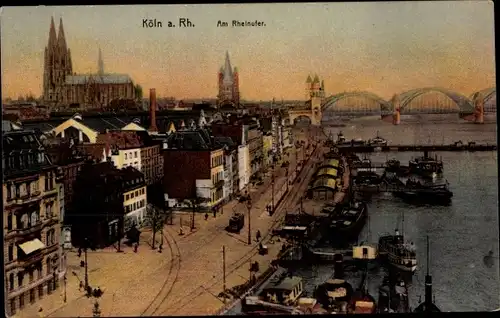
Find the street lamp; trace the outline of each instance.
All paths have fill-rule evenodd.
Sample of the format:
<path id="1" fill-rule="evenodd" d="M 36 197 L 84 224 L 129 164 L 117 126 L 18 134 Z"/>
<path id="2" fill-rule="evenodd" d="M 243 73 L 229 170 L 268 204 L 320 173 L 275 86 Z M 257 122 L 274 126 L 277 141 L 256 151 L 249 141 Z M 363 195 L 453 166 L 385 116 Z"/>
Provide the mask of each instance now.
<path id="1" fill-rule="evenodd" d="M 285 175 L 286 177 L 286 188 L 288 192 L 289 189 L 289 179 L 288 177 L 289 173 L 289 169 L 287 166 Z"/>
<path id="2" fill-rule="evenodd" d="M 248 245 L 251 245 L 251 213 L 252 203 L 250 195 L 248 195 L 246 205 L 247 205 L 248 215 Z"/>
<path id="3" fill-rule="evenodd" d="M 99 304 L 96 298 L 93 309 L 93 317 L 100 317 L 101 312 Z"/>
<path id="4" fill-rule="evenodd" d="M 275 210 L 274 190 L 275 180 L 274 169 L 274 165 L 272 168 L 272 176 L 271 183 L 272 189 L 271 196 L 272 194 L 271 211 L 271 215 L 273 215 Z"/>
<path id="5" fill-rule="evenodd" d="M 85 270 L 84 283 L 84 287 L 87 292 L 89 286 L 88 275 L 88 266 L 87 251 L 89 243 L 88 243 L 89 241 L 87 237 L 85 237 L 84 242 L 84 260 Z"/>
<path id="6" fill-rule="evenodd" d="M 63 280 L 64 284 L 64 297 L 63 299 L 66 304 L 67 300 L 67 278 L 65 273 Z"/>

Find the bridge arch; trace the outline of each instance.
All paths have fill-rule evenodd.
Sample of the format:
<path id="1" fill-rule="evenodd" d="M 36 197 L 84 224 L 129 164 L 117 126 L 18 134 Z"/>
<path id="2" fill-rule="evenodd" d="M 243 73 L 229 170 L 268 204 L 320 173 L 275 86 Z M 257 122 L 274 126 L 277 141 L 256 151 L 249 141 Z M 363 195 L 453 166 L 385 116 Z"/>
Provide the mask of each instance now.
<path id="1" fill-rule="evenodd" d="M 293 124 L 295 125 L 300 124 L 311 125 L 312 123 L 312 119 L 310 115 L 302 114 L 298 115 L 293 118 Z"/>
<path id="2" fill-rule="evenodd" d="M 495 111 L 496 113 L 496 87 L 492 87 L 490 88 L 484 89 L 480 91 L 473 93 L 470 98 L 472 101 L 474 103 L 478 97 L 482 96 L 484 99 L 484 105 L 485 111 Z"/>
<path id="3" fill-rule="evenodd" d="M 474 113 L 474 106 L 471 100 L 465 96 L 455 92 L 446 89 L 435 87 L 429 87 L 425 88 L 414 89 L 403 93 L 397 96 L 400 102 L 399 107 L 401 112 L 404 113 L 404 110 L 409 108 L 412 101 L 416 98 L 422 95 L 429 93 L 440 93 L 452 100 L 461 112 L 467 112 Z"/>
<path id="4" fill-rule="evenodd" d="M 392 108 L 390 102 L 385 100 L 379 96 L 373 93 L 364 91 L 354 91 L 350 92 L 345 92 L 334 95 L 327 98 L 322 107 L 323 112 L 334 111 L 336 107 L 338 102 L 350 98 L 364 98 L 370 101 L 375 103 L 378 107 L 365 107 L 359 110 L 353 109 L 350 111 L 355 112 L 357 111 L 364 112 L 370 111 L 375 112 L 391 112 Z M 343 111 L 349 111 L 348 109 Z"/>

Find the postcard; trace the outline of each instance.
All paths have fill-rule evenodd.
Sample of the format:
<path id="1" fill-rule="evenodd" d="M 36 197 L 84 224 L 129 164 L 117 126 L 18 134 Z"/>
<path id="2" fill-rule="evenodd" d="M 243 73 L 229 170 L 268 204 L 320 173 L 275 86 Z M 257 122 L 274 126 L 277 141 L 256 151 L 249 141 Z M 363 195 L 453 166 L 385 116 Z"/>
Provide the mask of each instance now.
<path id="1" fill-rule="evenodd" d="M 5 308 L 7 317 L 164 316 L 267 314 L 324 314 L 492 311 L 500 307 L 497 122 L 493 3 L 486 1 L 398 2 L 60 6 L 6 7 L 1 10 L 1 43 Z"/>

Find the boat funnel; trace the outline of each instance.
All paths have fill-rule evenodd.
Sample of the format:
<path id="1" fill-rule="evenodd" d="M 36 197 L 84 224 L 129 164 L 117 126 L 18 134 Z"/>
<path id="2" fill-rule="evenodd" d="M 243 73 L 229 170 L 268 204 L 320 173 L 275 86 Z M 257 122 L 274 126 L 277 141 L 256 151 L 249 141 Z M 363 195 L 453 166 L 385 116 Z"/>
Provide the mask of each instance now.
<path id="1" fill-rule="evenodd" d="M 342 254 L 335 254 L 334 257 L 334 262 L 335 260 L 334 267 L 334 278 L 337 279 L 343 279 L 344 277 L 344 267 L 343 258 Z"/>

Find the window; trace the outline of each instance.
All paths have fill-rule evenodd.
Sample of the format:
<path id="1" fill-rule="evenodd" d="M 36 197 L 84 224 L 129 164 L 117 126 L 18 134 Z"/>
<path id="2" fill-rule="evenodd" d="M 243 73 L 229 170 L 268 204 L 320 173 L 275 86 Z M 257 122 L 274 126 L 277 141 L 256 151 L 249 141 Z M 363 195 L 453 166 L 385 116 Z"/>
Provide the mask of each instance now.
<path id="1" fill-rule="evenodd" d="M 30 269 L 29 272 L 29 282 L 32 283 L 34 279 L 34 274 L 33 269 Z"/>
<path id="2" fill-rule="evenodd" d="M 27 193 L 26 183 L 25 185 L 24 183 L 20 185 L 20 196 L 25 196 Z"/>
<path id="3" fill-rule="evenodd" d="M 50 257 L 46 259 L 46 266 L 47 272 L 46 270 L 47 275 L 51 274 L 51 261 Z M 49 285 L 50 287 L 50 284 Z"/>
<path id="4" fill-rule="evenodd" d="M 46 217 L 52 217 L 52 212 L 53 214 L 52 208 L 52 204 L 50 203 L 48 204 L 46 204 Z"/>
<path id="5" fill-rule="evenodd" d="M 127 194 L 126 193 L 125 200 L 129 200 L 130 196 L 131 195 Z"/>
<path id="6" fill-rule="evenodd" d="M 9 290 L 13 291 L 11 290 L 13 290 L 15 286 L 14 285 L 14 275 L 12 272 L 9 276 Z"/>
<path id="7" fill-rule="evenodd" d="M 38 288 L 38 292 L 39 298 L 42 298 L 43 296 L 43 285 L 39 285 Z"/>
<path id="8" fill-rule="evenodd" d="M 135 151 L 134 156 L 134 158 L 137 158 L 138 157 L 138 153 L 139 152 Z"/>
<path id="9" fill-rule="evenodd" d="M 8 247 L 8 261 L 13 261 L 14 259 L 14 245 L 12 244 L 11 243 Z"/>
<path id="10" fill-rule="evenodd" d="M 16 313 L 16 304 L 15 299 L 16 298 L 10 300 L 10 312 L 12 315 Z"/>
<path id="11" fill-rule="evenodd" d="M 22 293 L 21 294 L 19 297 L 19 308 L 22 309 L 24 308 L 24 299 L 25 295 L 26 294 Z"/>
<path id="12" fill-rule="evenodd" d="M 139 196 L 139 190 L 136 190 L 135 193 L 136 196 Z"/>
<path id="13" fill-rule="evenodd" d="M 24 276 L 23 272 L 19 272 L 18 275 L 18 287 L 22 287 L 23 283 Z"/>
<path id="14" fill-rule="evenodd" d="M 125 153 L 125 159 L 127 159 L 127 153 Z"/>
<path id="15" fill-rule="evenodd" d="M 8 218 L 7 221 L 7 228 L 8 230 L 12 230 L 13 226 L 13 224 L 12 220 L 13 216 L 12 213 L 9 213 L 7 217 Z"/>
<path id="16" fill-rule="evenodd" d="M 32 303 L 32 305 L 35 301 L 35 291 L 36 290 L 32 289 L 30 291 L 30 303 Z"/>
<path id="17" fill-rule="evenodd" d="M 134 192 L 131 193 L 131 197 L 133 200 L 134 196 Z"/>
<path id="18" fill-rule="evenodd" d="M 32 226 L 36 225 L 37 221 L 38 223 L 39 217 L 37 211 L 35 211 L 31 213 L 31 224 Z"/>

